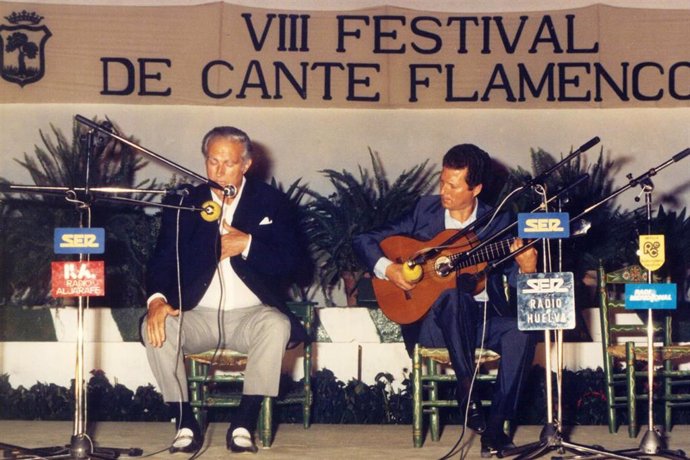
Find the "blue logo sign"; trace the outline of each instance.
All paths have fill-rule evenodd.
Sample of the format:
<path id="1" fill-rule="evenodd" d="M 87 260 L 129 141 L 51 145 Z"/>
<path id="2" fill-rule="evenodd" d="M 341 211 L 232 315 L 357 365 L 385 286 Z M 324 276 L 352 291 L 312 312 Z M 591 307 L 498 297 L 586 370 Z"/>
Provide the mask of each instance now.
<path id="1" fill-rule="evenodd" d="M 625 284 L 625 309 L 677 309 L 677 291 L 675 283 L 656 283 L 654 284 Z"/>
<path id="2" fill-rule="evenodd" d="M 102 254 L 105 250 L 105 233 L 104 228 L 56 228 L 54 231 L 54 253 L 59 254 Z"/>
<path id="3" fill-rule="evenodd" d="M 520 238 L 566 238 L 570 236 L 569 213 L 518 213 L 518 234 Z"/>

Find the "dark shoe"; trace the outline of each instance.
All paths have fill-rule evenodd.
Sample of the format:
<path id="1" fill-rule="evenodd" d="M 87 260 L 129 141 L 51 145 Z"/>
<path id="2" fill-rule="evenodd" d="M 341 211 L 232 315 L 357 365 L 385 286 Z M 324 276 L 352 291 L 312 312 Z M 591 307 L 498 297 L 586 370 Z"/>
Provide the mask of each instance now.
<path id="1" fill-rule="evenodd" d="M 181 428 L 177 433 L 169 449 L 169 453 L 184 453 L 188 454 L 198 452 L 203 445 L 203 438 L 200 436 L 195 436 L 192 430 L 188 428 Z"/>
<path id="2" fill-rule="evenodd" d="M 503 456 L 503 451 L 516 448 L 515 444 L 512 442 L 511 438 L 501 431 L 496 432 L 492 431 L 486 431 L 481 438 L 481 458 L 489 458 L 493 455 Z"/>
<path id="3" fill-rule="evenodd" d="M 486 423 L 482 409 L 481 404 L 476 401 L 470 401 L 467 416 L 467 427 L 480 434 L 486 431 Z M 460 407 L 462 420 L 464 420 L 466 407 L 463 403 Z"/>
<path id="4" fill-rule="evenodd" d="M 245 453 L 243 452 L 257 453 L 258 449 L 249 431 L 241 427 L 234 429 L 230 427 L 227 432 L 226 437 L 226 446 L 229 451 L 236 453 Z"/>

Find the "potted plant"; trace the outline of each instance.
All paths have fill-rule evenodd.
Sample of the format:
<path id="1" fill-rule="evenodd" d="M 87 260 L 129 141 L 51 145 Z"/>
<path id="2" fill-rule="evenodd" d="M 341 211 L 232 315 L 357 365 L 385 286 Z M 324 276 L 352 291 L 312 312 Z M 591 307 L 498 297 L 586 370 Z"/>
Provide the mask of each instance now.
<path id="1" fill-rule="evenodd" d="M 435 184 L 437 175 L 428 164 L 428 160 L 402 172 L 392 184 L 388 179 L 378 153 L 369 149 L 372 171 L 360 166 L 356 175 L 344 170 L 339 172 L 329 169 L 321 171 L 329 180 L 335 191 L 328 196 L 307 188 L 306 194 L 309 199 L 303 206 L 303 220 L 305 233 L 315 262 L 319 285 L 329 306 L 334 306 L 333 289 L 342 283 L 349 306 L 356 303 L 356 286 L 366 271 L 352 250 L 352 239 L 355 234 L 367 231 L 397 218 L 409 210 L 420 196 L 430 192 Z"/>

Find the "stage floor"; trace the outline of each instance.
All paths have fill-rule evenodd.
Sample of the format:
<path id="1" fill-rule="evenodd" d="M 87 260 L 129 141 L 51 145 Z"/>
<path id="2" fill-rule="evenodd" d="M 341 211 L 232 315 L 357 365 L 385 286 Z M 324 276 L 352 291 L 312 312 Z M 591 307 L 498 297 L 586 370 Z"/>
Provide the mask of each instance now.
<path id="1" fill-rule="evenodd" d="M 461 431 L 460 426 L 448 426 L 438 442 L 427 440 L 422 448 L 417 449 L 412 446 L 411 425 L 314 425 L 306 431 L 301 425 L 284 424 L 279 427 L 272 448 L 260 450 L 256 458 L 275 459 L 438 459 L 446 455 L 457 441 Z M 94 426 L 91 437 L 98 446 L 123 448 L 138 447 L 144 449 L 144 456 L 165 449 L 172 437 L 174 429 L 173 424 L 156 422 L 98 422 Z M 68 444 L 73 430 L 73 422 L 21 421 L 0 420 L 0 442 L 23 447 L 41 447 Z M 646 427 L 636 439 L 628 438 L 627 427 L 621 427 L 617 434 L 609 434 L 607 426 L 578 426 L 563 431 L 564 441 L 588 446 L 597 445 L 609 450 L 639 449 Z M 225 448 L 226 424 L 211 424 L 208 429 L 202 459 L 227 459 L 230 454 Z M 668 447 L 675 450 L 682 449 L 686 455 L 690 454 L 690 425 L 675 426 L 666 440 Z M 514 439 L 518 445 L 538 441 L 543 426 L 519 426 Z M 479 437 L 469 431 L 462 443 L 466 450 L 466 459 L 480 459 Z M 166 451 L 152 456 L 156 458 L 188 458 L 182 454 L 170 455 Z M 558 450 L 552 450 L 542 456 L 547 459 L 556 454 Z M 458 453 L 451 458 L 460 458 Z"/>

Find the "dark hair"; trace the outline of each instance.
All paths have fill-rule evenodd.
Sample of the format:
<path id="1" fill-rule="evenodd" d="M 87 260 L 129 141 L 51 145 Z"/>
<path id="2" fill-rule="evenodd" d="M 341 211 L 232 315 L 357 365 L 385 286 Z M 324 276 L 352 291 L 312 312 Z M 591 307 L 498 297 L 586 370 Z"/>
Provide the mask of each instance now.
<path id="1" fill-rule="evenodd" d="M 229 126 L 220 126 L 212 129 L 205 135 L 202 141 L 202 152 L 205 157 L 208 153 L 208 146 L 211 141 L 217 138 L 224 138 L 243 144 L 244 148 L 244 151 L 242 155 L 243 159 L 247 159 L 251 158 L 252 152 L 252 147 L 250 138 L 245 132 L 237 128 Z"/>
<path id="2" fill-rule="evenodd" d="M 487 152 L 472 144 L 460 144 L 453 147 L 444 155 L 442 165 L 444 168 L 457 169 L 467 169 L 466 181 L 469 187 L 473 188 L 479 184 L 483 184 L 488 170 L 490 166 L 490 158 Z"/>

